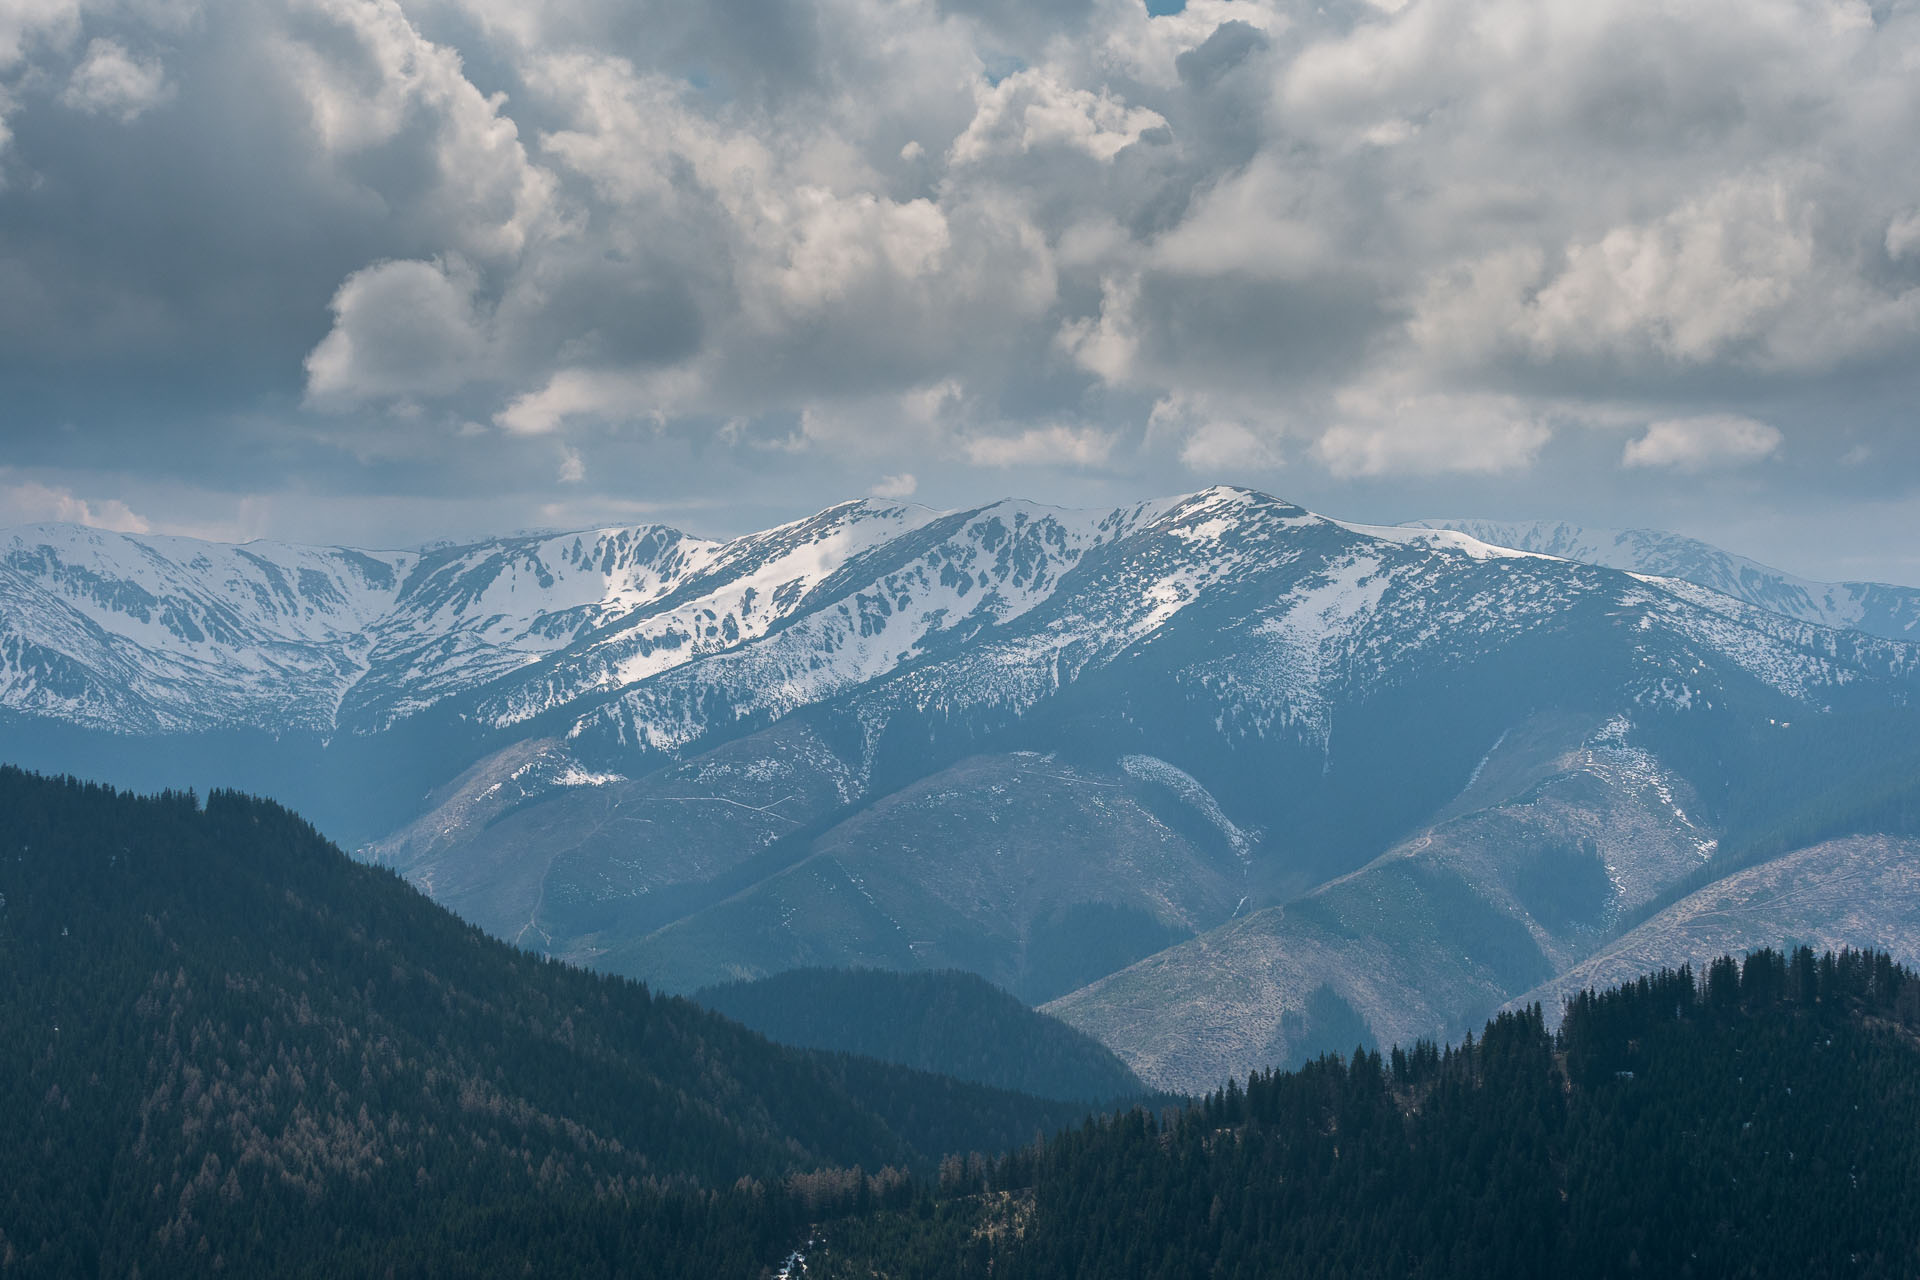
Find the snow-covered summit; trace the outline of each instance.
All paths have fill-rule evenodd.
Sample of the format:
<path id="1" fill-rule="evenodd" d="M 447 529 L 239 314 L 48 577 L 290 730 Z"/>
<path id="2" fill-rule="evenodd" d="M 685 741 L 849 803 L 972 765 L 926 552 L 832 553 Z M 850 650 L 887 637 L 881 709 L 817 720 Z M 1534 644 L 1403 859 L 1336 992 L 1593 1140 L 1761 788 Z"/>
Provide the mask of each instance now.
<path id="1" fill-rule="evenodd" d="M 722 543 L 656 525 L 526 535 L 411 552 L 254 543 L 241 546 L 50 525 L 0 531 L 0 709 L 114 732 L 148 734 L 235 727 L 371 734 L 438 707 L 492 735 L 558 715 L 568 734 L 607 730 L 626 743 L 673 751 L 743 718 L 769 718 L 899 678 L 916 706 L 1025 706 L 1142 646 L 1200 645 L 1190 677 L 1233 696 L 1222 722 L 1319 724 L 1334 682 L 1382 681 L 1420 652 L 1461 654 L 1593 600 L 1608 617 L 1633 608 L 1688 645 L 1716 647 L 1796 697 L 1848 679 L 1858 645 L 1806 635 L 1657 582 L 1566 565 L 1571 560 L 1690 580 L 1791 619 L 1864 628 L 1884 601 L 1795 580 L 1682 539 L 1464 521 L 1387 528 L 1339 523 L 1251 489 L 1223 486 L 1109 510 L 1075 510 L 1010 499 L 959 512 L 868 498 Z M 1681 657 L 1667 659 L 1674 698 L 1700 694 Z M 1906 649 L 1872 657 L 1872 670 L 1902 672 L 1912 659 Z"/>

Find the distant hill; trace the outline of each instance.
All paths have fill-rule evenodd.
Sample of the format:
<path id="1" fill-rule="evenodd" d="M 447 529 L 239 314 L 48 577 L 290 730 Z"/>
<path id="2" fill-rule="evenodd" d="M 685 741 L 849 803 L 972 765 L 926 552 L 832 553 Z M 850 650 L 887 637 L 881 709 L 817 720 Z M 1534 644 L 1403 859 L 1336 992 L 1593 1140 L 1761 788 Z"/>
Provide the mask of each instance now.
<path id="1" fill-rule="evenodd" d="M 719 985 L 698 991 L 692 999 L 784 1044 L 853 1053 L 1040 1097 L 1096 1101 L 1139 1096 L 1147 1090 L 1119 1058 L 1093 1038 L 1031 1008 L 976 975 L 956 970 L 910 973 L 812 968 L 785 972 L 762 980 Z"/>
<path id="2" fill-rule="evenodd" d="M 1461 1277 L 1887 1277 L 1920 1274 L 1920 975 L 1879 953 L 1798 951 L 1718 959 L 1702 973 L 1669 970 L 1575 1002 L 1555 1035 L 1537 1007 L 1503 1014 L 1461 1045 L 1322 1057 L 1293 1073 L 1259 1072 L 1180 1113 L 1134 1113 L 1089 1124 L 995 1162 L 948 1163 L 937 1203 L 826 1223 L 806 1265 L 809 1280 L 880 1276 L 1049 1280 L 1056 1277 Z"/>
<path id="3" fill-rule="evenodd" d="M 8 1274 L 496 1274 L 748 1275 L 805 1230 L 807 1207 L 782 1190 L 789 1172 L 860 1165 L 896 1190 L 946 1152 L 1002 1149 L 1075 1118 L 1084 1111 L 869 1061 L 784 1048 L 695 1005 L 519 952 L 456 920 L 390 872 L 355 864 L 285 809 L 231 793 L 143 798 L 7 769 L 0 779 L 0 1193 L 0 1270 Z"/>

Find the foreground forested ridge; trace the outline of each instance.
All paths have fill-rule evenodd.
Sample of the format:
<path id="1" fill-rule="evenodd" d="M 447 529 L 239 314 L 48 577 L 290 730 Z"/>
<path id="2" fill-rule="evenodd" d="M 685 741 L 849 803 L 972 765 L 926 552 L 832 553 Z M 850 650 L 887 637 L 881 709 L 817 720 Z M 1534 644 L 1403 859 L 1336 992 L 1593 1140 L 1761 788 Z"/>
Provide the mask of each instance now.
<path id="1" fill-rule="evenodd" d="M 808 1274 L 829 1277 L 1063 1277 L 1898 1276 L 1920 1272 L 1920 977 L 1878 954 L 1799 951 L 1716 961 L 1701 984 L 1684 968 L 1573 1001 L 1556 1035 L 1537 1008 L 1502 1015 L 1462 1046 L 1325 1057 L 1293 1073 L 1259 1073 L 1182 1111 L 1122 1113 L 995 1162 L 943 1169 L 941 1195 L 910 1213 L 883 1213 L 829 1225 Z"/>
<path id="2" fill-rule="evenodd" d="M 1148 1090 L 1113 1052 L 1087 1034 L 1034 1010 L 977 975 L 957 970 L 905 973 L 873 969 L 840 970 L 807 967 L 754 981 L 723 984 L 697 991 L 692 999 L 784 1044 L 850 1052 L 1036 1096 L 1097 1102 L 1142 1096 Z"/>
<path id="3" fill-rule="evenodd" d="M 909 1171 L 931 1172 L 943 1151 L 1000 1150 L 1080 1117 L 1081 1110 L 860 1059 L 785 1049 L 690 1003 L 520 953 L 463 924 L 390 873 L 354 864 L 286 810 L 232 793 L 144 798 L 0 768 L 0 1135 L 0 1274 L 376 1274 L 542 1274 L 750 1275 L 804 1232 L 809 1216 L 911 1197 Z"/>
<path id="4" fill-rule="evenodd" d="M 1578 998 L 1554 1033 L 1537 1007 L 1498 1018 L 1467 1044 L 1321 1058 L 1296 1072 L 1259 1073 L 1186 1109 L 1134 1110 L 1040 1139 L 1079 1110 L 859 1059 L 782 1048 L 694 1005 L 518 953 L 453 919 L 392 875 L 351 863 L 284 809 L 231 794 L 145 798 L 0 771 L 0 1110 L 0 1274 L 759 1275 L 812 1233 L 809 1277 L 1725 1276 L 1904 1275 L 1920 1269 L 1920 978 L 1877 954 L 1759 953 Z"/>

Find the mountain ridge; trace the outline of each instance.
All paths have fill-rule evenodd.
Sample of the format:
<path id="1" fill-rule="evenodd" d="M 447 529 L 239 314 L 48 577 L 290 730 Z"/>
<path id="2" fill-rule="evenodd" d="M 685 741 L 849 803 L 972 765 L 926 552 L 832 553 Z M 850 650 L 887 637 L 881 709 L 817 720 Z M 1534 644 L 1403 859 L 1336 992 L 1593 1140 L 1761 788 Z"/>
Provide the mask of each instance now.
<path id="1" fill-rule="evenodd" d="M 266 599 L 233 643 L 177 635 L 152 652 L 136 643 L 169 595 L 136 583 L 122 597 L 26 538 L 0 538 L 0 581 L 32 607 L 0 613 L 0 663 L 14 637 L 46 642 L 78 683 L 0 676 L 0 746 L 39 766 L 77 770 L 105 756 L 266 792 L 300 805 L 467 918 L 518 945 L 683 991 L 820 964 L 968 970 L 1034 1003 L 1055 1000 L 1153 1082 L 1205 1088 L 1220 1072 L 1290 1060 L 1356 1023 L 1396 1037 L 1456 1029 L 1586 957 L 1606 926 L 1689 884 L 1724 836 L 1746 840 L 1793 808 L 1841 803 L 1853 764 L 1893 758 L 1917 737 L 1920 646 L 1791 617 L 1683 580 L 1504 548 L 1455 531 L 1355 526 L 1251 490 L 1222 487 L 1105 510 L 1071 511 L 1011 500 L 953 513 L 865 499 L 720 545 L 653 528 L 452 548 L 368 590 L 405 610 L 333 651 L 318 642 L 374 608 L 304 602 L 286 570 L 290 606 L 256 562 L 158 558 L 184 579 L 177 596 L 209 617 Z M 1201 939 L 1249 962 L 1263 948 L 1310 944 L 1321 970 L 1172 1006 L 1213 1012 L 1221 1032 L 1186 1026 L 1177 1062 L 1126 1031 L 1121 1003 L 1094 998 L 1154 956 L 1176 992 Z M 59 718 L 97 692 L 102 707 L 144 705 L 208 730 L 116 734 Z M 311 728 L 273 729 L 285 705 L 317 708 Z M 1382 996 L 1386 973 L 1408 974 L 1406 998 Z"/>
<path id="2" fill-rule="evenodd" d="M 1030 1096 L 1096 1104 L 1147 1096 L 1147 1087 L 1109 1050 L 1095 1040 L 1035 1010 L 976 975 L 959 970 L 902 972 L 877 969 L 796 969 L 756 981 L 701 988 L 690 999 L 785 1045 L 858 1054 Z"/>
<path id="3" fill-rule="evenodd" d="M 917 571 L 927 622 L 885 645 L 860 647 L 850 679 L 871 679 L 892 669 L 963 612 L 974 625 L 1002 626 L 1043 603 L 1054 583 L 1089 554 L 1181 509 L 1262 504 L 1363 537 L 1493 558 L 1501 548 L 1684 579 L 1792 618 L 1899 639 L 1920 633 L 1920 592 L 1874 584 L 1815 584 L 1676 535 L 1464 519 L 1374 527 L 1334 521 L 1251 490 L 1220 487 L 1110 510 L 1070 510 L 1011 499 L 951 512 L 873 499 L 854 500 L 765 531 L 718 543 L 655 524 L 518 535 L 427 550 L 380 551 L 271 542 L 226 545 L 167 535 L 118 534 L 63 524 L 0 529 L 0 597 L 12 618 L 0 640 L 0 707 L 118 732 L 173 732 L 238 724 L 329 733 L 377 731 L 464 693 L 500 686 L 466 714 L 498 732 L 584 698 L 617 693 L 700 659 L 769 641 L 882 580 Z M 979 566 L 914 551 L 931 533 L 934 547 L 974 542 L 1004 570 L 973 603 L 965 602 Z M 981 528 L 1042 529 L 1014 563 Z M 1167 530 L 1193 546 L 1232 532 L 1233 521 L 1217 518 Z M 1162 582 L 1170 612 L 1183 583 Z M 899 564 L 876 563 L 882 549 Z M 878 599 L 878 622 L 892 611 Z"/>
<path id="4" fill-rule="evenodd" d="M 1473 518 L 1450 518 L 1410 521 L 1401 528 L 1454 531 L 1503 547 L 1591 564 L 1683 579 L 1772 611 L 1830 627 L 1856 629 L 1895 640 L 1920 637 L 1920 587 L 1869 581 L 1827 582 L 1805 578 L 1687 536 L 1649 529 L 1616 529 L 1553 521 L 1507 521 Z"/>

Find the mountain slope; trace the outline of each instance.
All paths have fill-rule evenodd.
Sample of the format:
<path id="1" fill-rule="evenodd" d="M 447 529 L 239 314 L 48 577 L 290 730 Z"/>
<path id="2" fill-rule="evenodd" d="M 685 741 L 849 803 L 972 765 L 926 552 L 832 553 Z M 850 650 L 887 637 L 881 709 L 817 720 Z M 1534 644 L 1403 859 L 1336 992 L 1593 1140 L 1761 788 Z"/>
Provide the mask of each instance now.
<path id="1" fill-rule="evenodd" d="M 1147 1089 L 1106 1047 L 1024 1004 L 975 975 L 955 970 L 903 974 L 880 970 L 793 969 L 755 982 L 733 983 L 701 989 L 692 999 L 784 1044 L 858 1054 L 1034 1096 L 1091 1102 L 1138 1097 Z"/>
<path id="2" fill-rule="evenodd" d="M 760 642 L 660 673 L 562 726 L 530 773 L 507 756 L 374 854 L 401 867 L 431 866 L 437 893 L 456 867 L 512 866 L 522 876 L 477 918 L 560 952 L 684 986 L 815 963 L 961 964 L 1033 995 L 1020 949 L 1059 912 L 1104 903 L 1180 935 L 1216 924 L 1240 905 L 1279 901 L 1362 866 L 1446 804 L 1489 744 L 1538 707 L 1560 705 L 1654 720 L 1721 713 L 1760 723 L 1802 709 L 1899 700 L 1913 681 L 1914 650 L 1856 634 L 1815 629 L 1694 588 L 1497 551 L 1458 535 L 1357 532 L 1254 494 L 1213 491 L 1102 523 L 1112 534 L 1078 555 L 1044 597 L 1000 621 L 928 630 L 911 582 L 862 564 L 879 577 Z M 1073 781 L 1057 800 L 1061 814 L 1128 785 L 1121 757 L 1166 760 L 1240 842 L 1216 872 L 1199 853 L 1182 855 L 1214 889 L 1198 915 L 1122 872 L 1105 898 L 1071 885 L 1073 869 L 1039 875 L 1040 894 L 1009 911 L 995 898 L 1024 856 L 990 841 L 969 854 L 967 831 L 991 832 L 1004 786 L 944 787 L 937 779 L 972 755 L 1016 781 L 1021 750 L 1055 756 Z M 928 540 L 1003 524 L 1028 530 L 1043 522 L 984 515 L 924 526 L 901 552 L 917 564 L 962 552 Z M 1163 823 L 1132 822 L 1098 864 L 1106 870 L 1149 855 Z M 1032 811 L 1021 821 L 1040 855 L 1085 820 L 1035 824 Z M 928 848 L 936 833 L 954 858 L 919 871 L 887 849 Z M 846 868 L 865 885 L 900 884 L 891 906 L 833 887 Z M 851 684 L 842 663 L 862 672 L 875 652 L 898 664 Z M 512 853 L 536 842 L 554 853 L 531 867 Z M 506 803 L 513 804 L 479 828 L 463 815 Z M 692 841 L 712 851 L 690 865 L 673 851 Z M 926 910 L 945 900 L 978 925 Z M 795 920 L 820 925 L 784 942 Z M 540 781 L 599 778 L 597 787 Z M 697 823 L 673 819 L 700 804 Z M 950 935 L 961 950 L 929 947 Z"/>
<path id="3" fill-rule="evenodd" d="M 119 733 L 164 732 L 215 723 L 262 723 L 288 728 L 331 726 L 342 699 L 366 668 L 373 627 L 385 616 L 416 557 L 257 543 L 241 547 L 52 525 L 7 531 L 0 544 L 0 705 Z"/>
<path id="4" fill-rule="evenodd" d="M 1660 753 L 1667 746 L 1640 721 L 1556 712 L 1532 716 L 1504 734 L 1475 766 L 1470 784 L 1409 837 L 1366 866 L 1282 905 L 1248 915 L 1130 966 L 1045 1007 L 1108 1044 L 1155 1087 L 1191 1092 L 1264 1065 L 1297 1063 L 1341 1044 L 1456 1038 L 1494 1009 L 1567 995 L 1583 986 L 1781 937 L 1908 951 L 1893 940 L 1913 909 L 1899 861 L 1915 827 L 1912 727 L 1875 734 L 1846 719 L 1813 723 L 1805 741 L 1791 725 L 1766 725 L 1757 741 L 1708 736 L 1701 744 L 1740 776 L 1715 807 Z M 1732 914 L 1746 928 L 1709 930 L 1684 945 L 1693 916 L 1729 925 L 1730 901 L 1792 868 L 1823 869 L 1814 885 Z M 1853 860 L 1861 850 L 1881 850 L 1890 861 L 1879 869 Z M 1867 750 L 1821 735 L 1859 733 Z"/>
<path id="5" fill-rule="evenodd" d="M 1629 744 L 1627 722 L 1558 713 L 1534 717 L 1504 737 L 1479 765 L 1472 783 L 1432 823 L 1367 866 L 1281 906 L 1259 911 L 1131 966 L 1048 1005 L 1047 1010 L 1105 1041 L 1156 1087 L 1190 1091 L 1267 1066 L 1299 1063 L 1354 1039 L 1380 1043 L 1456 1039 L 1487 1012 L 1580 959 L 1605 939 L 1611 921 L 1702 864 L 1714 845 L 1687 814 L 1693 795 L 1649 754 Z"/>
<path id="6" fill-rule="evenodd" d="M 1878 636 L 1907 640 L 1920 639 L 1920 589 L 1877 583 L 1826 583 L 1807 580 L 1682 535 L 1642 529 L 1620 530 L 1586 527 L 1560 522 L 1521 522 L 1474 519 L 1444 519 L 1416 521 L 1407 527 L 1455 530 L 1487 543 L 1592 564 L 1688 581 L 1773 612 L 1825 626 L 1860 630 Z"/>
<path id="7" fill-rule="evenodd" d="M 810 841 L 798 862 L 726 899 L 629 943 L 608 942 L 592 962 L 616 972 L 644 974 L 671 990 L 812 965 L 971 969 L 1030 1001 L 1052 998 L 1119 966 L 1228 919 L 1245 896 L 1246 866 L 1225 842 L 1169 826 L 1151 788 L 1119 772 L 1098 772 L 1034 752 L 969 758 L 876 801 Z"/>
<path id="8" fill-rule="evenodd" d="M 647 1239 L 667 1248 L 676 1273 L 696 1275 L 717 1224 L 681 1193 L 828 1164 L 931 1166 L 943 1151 L 1004 1147 L 1073 1117 L 1075 1109 L 865 1061 L 783 1049 L 714 1014 L 626 983 L 543 962 L 465 926 L 386 872 L 356 865 L 279 807 L 220 792 L 201 810 L 185 795 L 144 799 L 0 768 L 6 847 L 0 862 L 0 1015 L 10 1032 L 1 1046 L 0 1253 L 35 1272 L 207 1270 L 217 1255 L 242 1274 L 353 1271 L 348 1259 L 433 1257 L 441 1234 L 483 1233 L 451 1246 L 489 1271 L 569 1271 L 542 1262 Z M 604 1274 L 607 1256 L 580 1265 Z"/>
<path id="9" fill-rule="evenodd" d="M 712 558 L 716 547 L 652 525 L 547 537 L 521 537 L 424 552 L 368 552 L 256 542 L 240 546 L 45 524 L 0 533 L 0 598 L 7 602 L 0 705 L 128 734 L 238 726 L 325 731 L 377 728 L 534 660 L 655 598 Z"/>
<path id="10" fill-rule="evenodd" d="M 1785 939 L 1823 951 L 1841 946 L 1872 947 L 1909 966 L 1920 962 L 1920 838 L 1873 835 L 1826 841 L 1728 876 L 1673 904 L 1514 1002 L 1516 1007 L 1535 1002 L 1555 1012 L 1583 990 L 1606 988 L 1648 971 L 1691 965 L 1699 972 L 1716 956 L 1753 949 L 1771 939 Z"/>
<path id="11" fill-rule="evenodd" d="M 1378 1017 L 1396 1034 L 1459 1026 L 1587 955 L 1612 921 L 1686 885 L 1708 848 L 1812 805 L 1861 759 L 1898 759 L 1920 735 L 1920 647 L 1791 618 L 1693 584 L 1496 547 L 1455 531 L 1350 526 L 1248 490 L 1220 488 L 1099 513 L 1004 502 L 950 514 L 869 500 L 720 545 L 656 529 L 500 541 L 395 561 L 391 597 L 368 595 L 363 628 L 338 645 L 337 712 L 300 730 L 267 731 L 301 697 L 295 680 L 232 680 L 210 657 L 177 686 L 115 680 L 132 632 L 72 650 L 81 693 L 55 706 L 44 681 L 13 684 L 0 746 L 64 768 L 92 758 L 311 797 L 361 848 L 502 938 L 681 990 L 821 963 L 971 970 L 1032 1001 L 1067 996 L 1127 965 L 1220 929 L 1248 948 L 1286 950 L 1310 908 L 1276 933 L 1253 914 L 1310 900 L 1331 911 L 1281 990 L 1253 981 L 1215 1010 L 1238 1026 L 1180 1052 L 1292 1056 Z M 1395 1012 L 1362 987 L 1379 988 L 1413 942 L 1432 990 Z M 63 573 L 22 534 L 15 555 L 43 584 Z M 139 712 L 139 733 L 110 731 L 114 697 Z M 1333 905 L 1374 886 L 1392 910 Z M 1547 804 L 1489 791 L 1524 776 Z M 1292 1018 L 1280 1039 L 1260 1029 L 1279 1001 Z M 14 626 L 52 637 L 38 603 Z M 195 591 L 192 556 L 162 556 Z M 321 620 L 297 634 L 324 651 Z"/>

